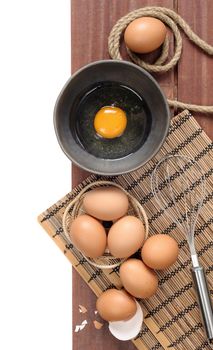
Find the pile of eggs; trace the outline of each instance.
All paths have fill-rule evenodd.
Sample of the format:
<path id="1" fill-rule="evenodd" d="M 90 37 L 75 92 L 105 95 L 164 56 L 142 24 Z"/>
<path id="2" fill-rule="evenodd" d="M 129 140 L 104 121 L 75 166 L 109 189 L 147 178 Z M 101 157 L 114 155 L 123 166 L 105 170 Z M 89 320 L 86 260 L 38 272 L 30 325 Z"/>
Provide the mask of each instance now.
<path id="1" fill-rule="evenodd" d="M 83 207 L 85 214 L 79 216 L 71 222 L 69 229 L 70 238 L 75 246 L 86 256 L 92 258 L 96 258 L 103 255 L 107 249 L 115 258 L 126 258 L 120 267 L 120 278 L 124 289 L 120 290 L 114 289 L 110 289 L 102 293 L 97 301 L 97 309 L 101 317 L 105 320 L 112 322 L 122 321 L 131 319 L 135 315 L 137 308 L 137 303 L 135 298 L 148 298 L 155 294 L 158 286 L 158 278 L 155 270 L 160 270 L 165 269 L 172 265 L 177 259 L 179 250 L 177 242 L 170 236 L 163 234 L 156 234 L 145 240 L 145 229 L 141 220 L 134 216 L 128 215 L 129 203 L 127 195 L 120 189 L 113 186 L 108 187 L 101 187 L 88 191 L 83 200 Z M 141 259 L 130 257 L 140 249 L 140 253 Z M 107 227 L 106 222 L 110 227 L 107 231 Z"/>
<path id="2" fill-rule="evenodd" d="M 97 258 L 103 255 L 107 249 L 115 258 L 127 258 L 136 252 L 143 245 L 145 234 L 144 224 L 136 216 L 127 215 L 129 205 L 128 196 L 120 189 L 112 186 L 110 187 L 100 187 L 87 192 L 83 200 L 83 209 L 86 214 L 78 216 L 71 224 L 69 230 L 71 239 L 74 245 L 86 256 L 92 258 Z M 109 229 L 104 228 L 109 226 Z"/>

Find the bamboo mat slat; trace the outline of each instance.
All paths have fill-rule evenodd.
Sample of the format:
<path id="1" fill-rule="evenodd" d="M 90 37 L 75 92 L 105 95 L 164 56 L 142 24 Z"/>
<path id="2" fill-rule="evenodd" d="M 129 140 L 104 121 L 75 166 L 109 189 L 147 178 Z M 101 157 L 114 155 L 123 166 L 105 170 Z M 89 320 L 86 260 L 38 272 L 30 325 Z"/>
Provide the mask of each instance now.
<path id="1" fill-rule="evenodd" d="M 176 154 L 181 153 L 197 160 L 205 173 L 207 189 L 203 207 L 195 230 L 196 246 L 201 262 L 206 269 L 211 295 L 213 294 L 213 265 L 212 261 L 213 233 L 213 207 L 212 203 L 213 195 L 213 144 L 188 111 L 184 111 L 172 120 L 168 136 L 163 146 L 156 156 L 140 169 L 129 174 L 119 176 L 107 177 L 108 179 L 121 185 L 140 201 L 148 215 L 150 227 L 150 235 L 163 232 L 172 236 L 178 241 L 180 249 L 179 258 L 175 265 L 163 271 L 157 272 L 159 279 L 159 287 L 156 294 L 148 300 L 140 301 L 146 316 L 142 330 L 133 342 L 138 349 L 143 350 L 171 349 L 180 350 L 209 350 L 213 347 L 206 341 L 192 284 L 190 270 L 190 255 L 186 240 L 183 232 L 177 228 L 157 206 L 151 192 L 150 179 L 151 174 L 157 162 L 167 153 Z M 68 203 L 88 184 L 94 181 L 106 178 L 98 175 L 91 175 L 71 192 L 37 217 L 40 223 L 88 285 L 97 296 L 110 287 L 120 287 L 119 269 L 104 271 L 89 265 L 78 250 L 72 245 L 68 243 L 62 229 L 62 217 Z"/>

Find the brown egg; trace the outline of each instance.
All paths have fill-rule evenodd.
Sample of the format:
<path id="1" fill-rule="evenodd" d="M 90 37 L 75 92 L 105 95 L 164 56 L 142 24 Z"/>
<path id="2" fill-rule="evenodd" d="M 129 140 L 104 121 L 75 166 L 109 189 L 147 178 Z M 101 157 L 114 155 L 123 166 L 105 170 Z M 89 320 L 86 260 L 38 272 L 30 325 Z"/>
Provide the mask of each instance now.
<path id="1" fill-rule="evenodd" d="M 96 303 L 96 307 L 100 315 L 104 320 L 109 321 L 120 321 L 129 319 L 136 313 L 137 307 L 135 300 L 124 290 L 110 289 L 101 294 Z"/>
<path id="2" fill-rule="evenodd" d="M 142 246 L 144 239 L 145 232 L 143 223 L 137 217 L 131 216 L 125 216 L 113 224 L 109 231 L 108 236 L 108 247 L 112 255 L 118 258 L 122 258 L 131 256 L 133 254 Z"/>
<path id="3" fill-rule="evenodd" d="M 121 281 L 124 287 L 129 293 L 135 297 L 140 298 L 148 298 L 155 294 L 158 286 L 158 279 L 156 273 L 151 269 L 144 264 L 141 260 L 135 259 L 129 259 L 120 265 L 120 275 Z"/>
<path id="4" fill-rule="evenodd" d="M 156 234 L 158 235 L 154 235 L 145 241 L 144 245 L 141 251 L 142 260 L 143 260 L 145 264 L 154 269 L 161 270 L 167 268 L 176 262 L 176 261 L 178 257 L 179 250 L 177 242 L 171 237 L 167 235 L 163 234 Z"/>
<path id="5" fill-rule="evenodd" d="M 124 40 L 127 47 L 131 50 L 137 53 L 148 53 L 153 51 L 162 45 L 165 39 L 167 31 L 166 27 L 163 22 L 156 18 L 150 17 L 143 17 L 136 19 L 129 24 L 126 29 L 124 35 Z"/>
<path id="6" fill-rule="evenodd" d="M 83 200 L 83 207 L 86 212 L 91 215 L 98 219 L 106 221 L 116 220 L 126 214 L 128 210 L 128 198 L 124 192 L 118 188 L 112 186 L 108 187 L 102 187 L 89 191 L 85 196 Z"/>
<path id="7" fill-rule="evenodd" d="M 72 222 L 70 226 L 70 235 L 72 243 L 86 256 L 93 258 L 99 257 L 104 253 L 106 246 L 106 233 L 103 226 L 97 220 L 92 217 L 88 215 L 81 215 Z"/>

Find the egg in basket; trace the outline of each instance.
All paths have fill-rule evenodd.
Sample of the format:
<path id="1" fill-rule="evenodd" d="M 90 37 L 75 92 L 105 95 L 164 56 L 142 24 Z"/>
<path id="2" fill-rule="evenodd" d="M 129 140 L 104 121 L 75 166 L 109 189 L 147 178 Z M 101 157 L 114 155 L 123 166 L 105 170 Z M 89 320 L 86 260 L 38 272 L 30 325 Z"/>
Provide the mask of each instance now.
<path id="1" fill-rule="evenodd" d="M 127 192 L 118 184 L 107 181 L 97 181 L 86 186 L 78 195 L 67 207 L 63 216 L 63 227 L 67 240 L 75 246 L 83 255 L 88 262 L 94 266 L 100 268 L 113 268 L 120 265 L 121 263 L 141 248 L 148 235 L 148 220 L 145 211 L 138 201 Z"/>

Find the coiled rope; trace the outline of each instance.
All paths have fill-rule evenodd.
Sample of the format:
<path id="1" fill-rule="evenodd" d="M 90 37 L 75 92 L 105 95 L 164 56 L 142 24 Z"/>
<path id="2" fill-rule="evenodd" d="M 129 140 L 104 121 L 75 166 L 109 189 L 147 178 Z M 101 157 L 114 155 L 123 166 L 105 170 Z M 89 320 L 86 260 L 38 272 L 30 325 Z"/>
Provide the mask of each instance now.
<path id="1" fill-rule="evenodd" d="M 182 29 L 188 38 L 196 45 L 203 50 L 206 54 L 213 55 L 213 47 L 203 40 L 196 34 L 192 30 L 188 24 L 174 11 L 164 7 L 146 7 L 135 10 L 120 18 L 111 30 L 108 40 L 108 47 L 111 58 L 121 60 L 123 59 L 120 53 L 120 42 L 122 34 L 128 24 L 137 18 L 145 16 L 150 17 L 156 17 L 169 26 L 175 38 L 174 49 L 174 55 L 166 64 L 165 62 L 168 58 L 169 44 L 169 40 L 167 36 L 164 43 L 162 46 L 162 51 L 160 57 L 152 64 L 147 63 L 141 59 L 138 55 L 134 53 L 127 48 L 127 52 L 133 62 L 150 72 L 163 73 L 171 69 L 177 64 L 182 52 L 182 38 L 178 26 Z M 168 104 L 172 107 L 183 109 L 187 109 L 192 111 L 204 113 L 213 113 L 213 106 L 200 105 L 184 103 L 176 100 L 168 100 Z"/>

